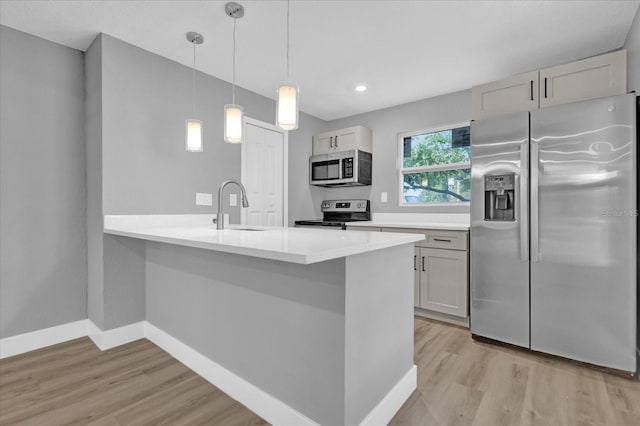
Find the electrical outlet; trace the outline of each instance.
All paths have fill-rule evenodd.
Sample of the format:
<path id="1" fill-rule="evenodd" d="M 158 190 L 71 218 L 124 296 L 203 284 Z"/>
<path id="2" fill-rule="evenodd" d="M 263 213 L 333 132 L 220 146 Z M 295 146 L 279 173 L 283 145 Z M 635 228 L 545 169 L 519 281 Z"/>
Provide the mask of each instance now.
<path id="1" fill-rule="evenodd" d="M 210 193 L 196 193 L 196 205 L 205 206 L 212 206 L 212 194 Z"/>
<path id="2" fill-rule="evenodd" d="M 383 203 L 386 203 L 387 201 L 387 192 L 381 192 L 381 197 L 380 201 Z"/>
<path id="3" fill-rule="evenodd" d="M 229 193 L 230 197 L 229 200 L 230 206 L 237 206 L 237 194 L 233 193 Z"/>

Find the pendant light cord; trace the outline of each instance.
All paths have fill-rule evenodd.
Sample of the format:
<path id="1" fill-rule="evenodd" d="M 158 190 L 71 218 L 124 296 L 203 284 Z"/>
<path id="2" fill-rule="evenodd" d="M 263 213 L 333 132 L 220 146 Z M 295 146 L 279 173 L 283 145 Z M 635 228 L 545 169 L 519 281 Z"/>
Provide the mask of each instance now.
<path id="1" fill-rule="evenodd" d="M 233 23 L 233 53 L 232 80 L 232 104 L 236 105 L 235 104 L 235 87 L 236 53 L 236 22 L 237 20 L 234 16 Z"/>
<path id="2" fill-rule="evenodd" d="M 195 79 L 196 57 L 196 44 L 195 40 L 192 42 L 193 46 L 193 58 L 192 79 L 192 117 L 196 118 L 195 117 L 195 102 L 196 104 L 195 98 L 196 94 L 195 89 Z"/>
<path id="3" fill-rule="evenodd" d="M 289 54 L 290 48 L 290 41 L 289 32 L 290 20 L 289 18 L 290 0 L 287 0 L 287 45 L 286 49 L 287 61 L 287 81 L 291 80 L 290 79 L 290 52 Z"/>

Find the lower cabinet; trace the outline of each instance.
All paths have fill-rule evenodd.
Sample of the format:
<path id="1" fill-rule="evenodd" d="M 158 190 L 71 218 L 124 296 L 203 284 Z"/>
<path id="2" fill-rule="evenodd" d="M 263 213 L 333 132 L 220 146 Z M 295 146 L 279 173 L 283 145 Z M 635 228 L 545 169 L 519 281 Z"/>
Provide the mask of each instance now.
<path id="1" fill-rule="evenodd" d="M 419 290 L 419 296 L 416 300 L 416 306 L 426 309 L 466 318 L 468 310 L 468 251 L 462 251 L 427 248 L 415 248 L 419 253 L 419 268 L 416 286 Z"/>
<path id="2" fill-rule="evenodd" d="M 348 230 L 359 230 L 410 233 L 425 234 L 425 240 L 417 242 L 414 248 L 413 266 L 414 270 L 414 303 L 416 307 L 432 312 L 446 314 L 465 320 L 468 316 L 469 284 L 468 231 L 424 229 L 388 228 L 348 226 Z"/>

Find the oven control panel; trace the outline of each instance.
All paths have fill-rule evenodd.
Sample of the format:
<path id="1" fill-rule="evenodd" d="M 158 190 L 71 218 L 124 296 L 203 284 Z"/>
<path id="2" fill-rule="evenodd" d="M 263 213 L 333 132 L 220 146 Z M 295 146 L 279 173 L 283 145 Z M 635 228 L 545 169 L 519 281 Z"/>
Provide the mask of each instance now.
<path id="1" fill-rule="evenodd" d="M 324 200 L 321 205 L 322 212 L 364 212 L 368 211 L 369 200 L 363 199 L 353 199 L 349 200 Z"/>

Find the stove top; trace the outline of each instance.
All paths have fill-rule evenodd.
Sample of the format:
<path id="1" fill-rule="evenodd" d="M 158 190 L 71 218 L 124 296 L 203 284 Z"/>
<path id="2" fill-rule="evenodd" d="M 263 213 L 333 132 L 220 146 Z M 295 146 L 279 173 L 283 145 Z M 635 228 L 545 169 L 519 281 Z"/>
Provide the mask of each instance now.
<path id="1" fill-rule="evenodd" d="M 296 227 L 325 227 L 346 229 L 346 223 L 356 221 L 367 221 L 371 220 L 370 204 L 369 200 L 357 199 L 350 199 L 346 200 L 324 200 L 321 205 L 321 210 L 323 213 L 323 220 L 305 220 L 295 221 Z"/>

